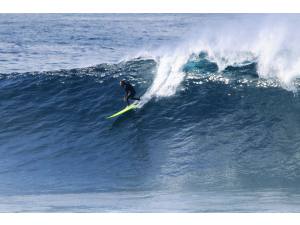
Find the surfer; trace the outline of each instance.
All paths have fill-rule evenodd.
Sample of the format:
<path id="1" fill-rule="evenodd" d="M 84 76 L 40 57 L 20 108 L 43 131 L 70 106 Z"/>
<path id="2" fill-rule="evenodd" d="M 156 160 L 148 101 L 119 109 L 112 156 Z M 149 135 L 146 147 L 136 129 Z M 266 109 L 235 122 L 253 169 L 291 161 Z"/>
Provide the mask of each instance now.
<path id="1" fill-rule="evenodd" d="M 133 86 L 127 81 L 123 79 L 123 80 L 120 81 L 120 86 L 123 87 L 126 93 L 124 97 L 124 101 L 128 102 L 127 103 L 127 107 L 129 104 L 129 99 L 136 100 L 140 100 L 140 98 L 136 98 L 135 96 L 136 92 Z"/>

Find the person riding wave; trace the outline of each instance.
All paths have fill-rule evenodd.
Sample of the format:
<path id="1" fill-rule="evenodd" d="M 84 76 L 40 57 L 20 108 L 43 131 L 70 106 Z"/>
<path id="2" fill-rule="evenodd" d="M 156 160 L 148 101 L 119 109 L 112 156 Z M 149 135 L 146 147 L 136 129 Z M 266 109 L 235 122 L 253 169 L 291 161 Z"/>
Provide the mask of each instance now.
<path id="1" fill-rule="evenodd" d="M 120 81 L 120 86 L 124 88 L 125 92 L 126 93 L 124 97 L 124 101 L 128 102 L 127 103 L 127 107 L 128 106 L 130 105 L 129 100 L 129 99 L 136 100 L 140 100 L 140 98 L 135 97 L 136 92 L 133 86 L 127 81 L 123 79 L 123 80 Z"/>

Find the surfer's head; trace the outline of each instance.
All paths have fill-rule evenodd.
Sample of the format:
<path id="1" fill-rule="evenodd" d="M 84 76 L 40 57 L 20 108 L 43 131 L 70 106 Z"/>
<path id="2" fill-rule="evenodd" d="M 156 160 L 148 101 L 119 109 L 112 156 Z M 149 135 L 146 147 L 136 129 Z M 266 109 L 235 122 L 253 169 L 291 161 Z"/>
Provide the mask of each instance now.
<path id="1" fill-rule="evenodd" d="M 124 86 L 126 82 L 126 80 L 124 79 L 120 81 L 120 86 Z"/>

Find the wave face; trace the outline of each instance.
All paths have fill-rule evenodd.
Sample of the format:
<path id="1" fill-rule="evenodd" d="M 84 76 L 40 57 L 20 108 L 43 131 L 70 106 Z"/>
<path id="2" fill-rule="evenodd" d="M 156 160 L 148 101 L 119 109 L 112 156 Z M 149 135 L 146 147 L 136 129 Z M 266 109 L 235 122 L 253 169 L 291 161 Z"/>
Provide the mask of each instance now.
<path id="1" fill-rule="evenodd" d="M 95 67 L 49 72 L 14 74 L 2 74 L 0 82 L 1 86 L 0 94 L 2 118 L 0 127 L 1 133 L 1 192 L 7 195 L 16 194 L 69 193 L 157 190 L 179 191 L 248 189 L 280 188 L 293 188 L 299 185 L 299 128 L 300 122 L 298 114 L 300 105 L 298 97 L 274 83 L 257 77 L 255 65 L 251 64 L 240 67 L 228 67 L 218 75 L 216 64 L 205 60 L 187 62 L 185 69 L 186 79 L 180 84 L 180 90 L 170 97 L 152 98 L 137 111 L 131 112 L 112 121 L 104 118 L 124 106 L 122 99 L 123 92 L 118 85 L 119 80 L 125 78 L 131 81 L 136 87 L 138 93 L 147 93 L 148 87 L 156 82 L 152 80 L 159 66 L 153 59 L 138 59 L 117 64 L 102 64 Z"/>
<path id="2" fill-rule="evenodd" d="M 32 72 L 6 72 L 0 74 L 0 110 L 1 114 L 0 133 L 0 211 L 72 211 L 107 212 L 116 211 L 133 212 L 150 211 L 163 212 L 252 211 L 299 211 L 300 159 L 300 105 L 298 93 L 297 57 L 283 62 L 297 52 L 295 47 L 290 50 L 285 46 L 286 52 L 284 56 L 278 40 L 282 35 L 268 36 L 259 49 L 248 45 L 257 35 L 253 27 L 258 18 L 237 16 L 243 21 L 251 21 L 244 35 L 241 27 L 225 25 L 219 30 L 224 33 L 222 40 L 215 37 L 212 29 L 208 37 L 206 24 L 219 24 L 211 18 L 228 18 L 224 15 L 195 17 L 192 21 L 202 21 L 203 35 L 195 35 L 186 42 L 179 42 L 172 48 L 158 48 L 154 51 L 141 51 L 137 53 L 140 57 L 128 57 L 120 62 L 99 64 L 95 66 Z M 129 80 L 142 98 L 139 108 L 113 120 L 104 119 L 124 107 L 123 91 L 118 84 L 121 79 Z M 230 38 L 224 34 L 230 28 L 239 30 L 240 36 L 234 35 Z M 271 44 L 269 37 L 278 44 L 277 51 L 265 44 Z M 237 40 L 247 36 L 242 48 Z M 230 15 L 228 21 L 236 21 L 236 17 Z M 260 53 L 264 47 L 266 52 L 275 54 Z M 264 20 L 268 24 L 268 16 L 263 16 Z M 293 65 L 286 72 L 287 65 Z M 255 34 L 249 37 L 248 31 Z M 287 45 L 294 45 L 291 40 Z M 172 18 L 177 15 L 167 15 Z"/>

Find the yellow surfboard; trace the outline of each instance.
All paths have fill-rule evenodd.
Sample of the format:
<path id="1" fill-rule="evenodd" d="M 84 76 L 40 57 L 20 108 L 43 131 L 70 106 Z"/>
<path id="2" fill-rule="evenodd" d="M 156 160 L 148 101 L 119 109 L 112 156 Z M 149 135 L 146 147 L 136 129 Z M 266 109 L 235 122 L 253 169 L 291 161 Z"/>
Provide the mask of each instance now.
<path id="1" fill-rule="evenodd" d="M 136 108 L 137 108 L 138 105 L 136 103 L 132 103 L 132 104 L 126 107 L 120 111 L 106 118 L 108 119 L 116 117 L 123 114 Z"/>

